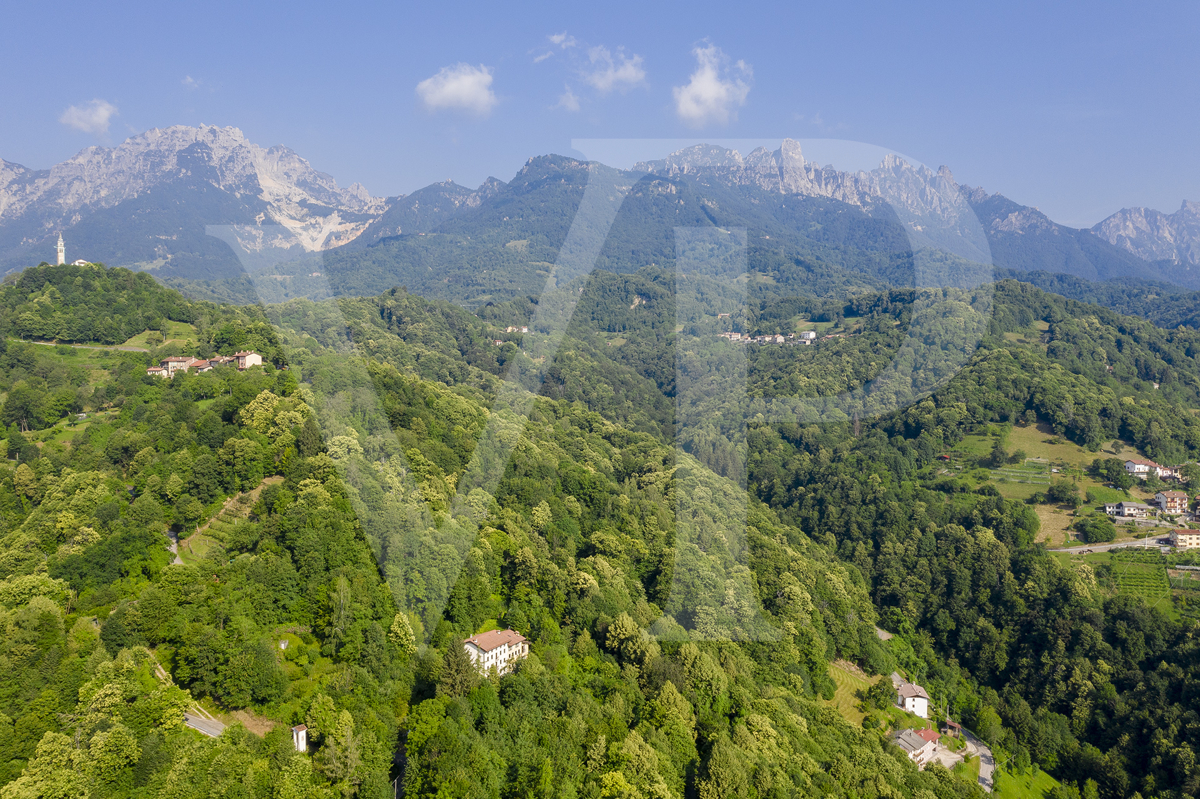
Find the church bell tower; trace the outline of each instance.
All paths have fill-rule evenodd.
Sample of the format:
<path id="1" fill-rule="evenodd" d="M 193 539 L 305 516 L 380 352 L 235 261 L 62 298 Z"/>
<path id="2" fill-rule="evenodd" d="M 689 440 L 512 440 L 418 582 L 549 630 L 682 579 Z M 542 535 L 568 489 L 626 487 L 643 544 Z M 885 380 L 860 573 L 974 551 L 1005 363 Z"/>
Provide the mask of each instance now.
<path id="1" fill-rule="evenodd" d="M 57 246 L 57 264 L 61 265 L 65 264 L 65 247 L 63 239 L 60 232 L 58 239 Z"/>

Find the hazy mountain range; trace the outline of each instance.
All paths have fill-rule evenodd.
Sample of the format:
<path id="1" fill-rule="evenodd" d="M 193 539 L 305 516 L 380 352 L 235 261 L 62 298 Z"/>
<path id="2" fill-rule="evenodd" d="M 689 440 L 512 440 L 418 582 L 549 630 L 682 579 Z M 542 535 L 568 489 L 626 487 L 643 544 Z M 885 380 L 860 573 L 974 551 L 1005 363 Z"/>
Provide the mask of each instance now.
<path id="1" fill-rule="evenodd" d="M 235 245 L 258 254 L 260 265 L 320 253 L 332 276 L 332 290 L 341 293 L 381 290 L 397 280 L 419 289 L 436 271 L 445 297 L 468 304 L 528 290 L 552 263 L 587 181 L 581 163 L 556 156 L 533 158 L 509 184 L 491 177 L 475 190 L 446 181 L 402 197 L 374 198 L 358 183 L 344 188 L 286 147 L 259 148 L 235 128 L 177 126 L 144 132 L 113 148 L 90 147 L 52 169 L 36 171 L 0 159 L 0 266 L 9 271 L 52 258 L 59 231 L 68 241 L 68 257 L 151 270 L 162 279 L 237 281 L 243 267 L 225 242 L 207 233 L 209 225 L 234 225 Z M 806 160 L 797 141 L 785 140 L 775 152 L 762 148 L 748 154 L 702 144 L 635 167 L 627 173 L 632 189 L 603 261 L 615 271 L 629 271 L 672 257 L 654 237 L 670 242 L 672 226 L 681 223 L 739 225 L 760 233 L 783 259 L 806 261 L 809 273 L 846 271 L 870 282 L 905 282 L 892 264 L 903 250 L 930 247 L 1013 270 L 1070 275 L 1088 280 L 1144 280 L 1200 289 L 1200 204 L 1186 202 L 1174 215 L 1141 208 L 1124 209 L 1087 231 L 1056 224 L 1038 210 L 957 182 L 947 167 L 934 171 L 889 155 L 875 171 L 844 172 Z M 979 241 L 964 241 L 961 230 L 968 210 L 978 218 Z M 880 233 L 879 221 L 904 228 L 908 241 Z M 477 283 L 452 290 L 459 271 L 476 274 Z M 310 270 L 311 258 L 293 270 L 279 269 L 282 281 Z M 483 279 L 487 271 L 508 273 L 501 279 Z"/>

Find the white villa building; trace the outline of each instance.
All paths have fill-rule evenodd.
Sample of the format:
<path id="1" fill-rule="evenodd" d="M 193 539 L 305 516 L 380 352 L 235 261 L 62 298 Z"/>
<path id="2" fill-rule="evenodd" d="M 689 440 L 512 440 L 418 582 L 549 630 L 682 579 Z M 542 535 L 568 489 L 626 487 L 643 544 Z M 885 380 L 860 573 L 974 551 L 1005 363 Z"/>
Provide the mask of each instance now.
<path id="1" fill-rule="evenodd" d="M 916 684 L 909 682 L 896 673 L 892 673 L 891 678 L 897 693 L 897 705 L 906 711 L 925 719 L 929 719 L 929 707 L 930 697 L 924 688 Z"/>
<path id="2" fill-rule="evenodd" d="M 464 649 L 477 669 L 482 672 L 493 670 L 502 675 L 509 672 L 516 661 L 528 655 L 528 640 L 513 630 L 495 630 L 478 634 L 464 641 Z"/>

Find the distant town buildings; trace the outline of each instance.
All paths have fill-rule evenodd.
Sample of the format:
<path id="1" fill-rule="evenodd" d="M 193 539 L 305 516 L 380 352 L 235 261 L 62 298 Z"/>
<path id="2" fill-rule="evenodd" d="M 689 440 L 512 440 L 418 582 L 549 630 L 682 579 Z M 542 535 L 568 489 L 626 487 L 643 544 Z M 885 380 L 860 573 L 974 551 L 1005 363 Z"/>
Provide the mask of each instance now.
<path id="1" fill-rule="evenodd" d="M 789 340 L 794 338 L 794 334 L 785 335 L 770 335 L 750 336 L 735 332 L 721 332 L 719 336 L 727 339 L 732 342 L 739 343 L 778 344 L 783 344 Z"/>
<path id="2" fill-rule="evenodd" d="M 234 356 L 219 356 L 209 359 L 201 359 L 184 356 L 172 356 L 161 360 L 158 366 L 147 367 L 146 373 L 150 376 L 165 378 L 172 378 L 176 373 L 189 371 L 204 372 L 212 370 L 215 366 L 234 365 L 239 371 L 264 364 L 261 355 L 251 351 L 237 352 Z"/>
<path id="3" fill-rule="evenodd" d="M 516 661 L 528 655 L 528 640 L 513 630 L 495 630 L 476 635 L 464 641 L 464 648 L 477 670 L 482 672 L 493 671 L 501 675 L 506 674 L 511 670 Z"/>
<path id="4" fill-rule="evenodd" d="M 734 343 L 759 344 L 768 344 L 809 345 L 814 344 L 819 340 L 824 341 L 844 337 L 845 333 L 834 333 L 823 336 L 819 336 L 817 332 L 809 330 L 796 334 L 781 335 L 777 334 L 772 334 L 752 336 L 738 332 L 722 332 L 717 335 Z"/>

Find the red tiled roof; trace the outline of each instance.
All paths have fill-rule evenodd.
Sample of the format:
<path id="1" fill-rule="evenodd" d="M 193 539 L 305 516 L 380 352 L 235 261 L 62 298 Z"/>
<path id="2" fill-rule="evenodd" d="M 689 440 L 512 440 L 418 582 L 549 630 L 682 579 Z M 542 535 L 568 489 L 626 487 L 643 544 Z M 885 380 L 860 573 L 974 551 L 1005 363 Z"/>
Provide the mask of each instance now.
<path id="1" fill-rule="evenodd" d="M 473 644 L 486 653 L 507 644 L 517 644 L 528 640 L 513 630 L 493 630 L 473 636 L 464 642 Z"/>
<path id="2" fill-rule="evenodd" d="M 941 737 L 939 733 L 931 729 L 921 729 L 914 732 L 925 741 L 936 744 Z"/>
<path id="3" fill-rule="evenodd" d="M 1151 460 L 1142 459 L 1138 458 L 1129 458 L 1125 460 L 1128 463 L 1133 463 L 1139 465 L 1151 466 L 1155 467 L 1159 467 L 1159 464 Z"/>

